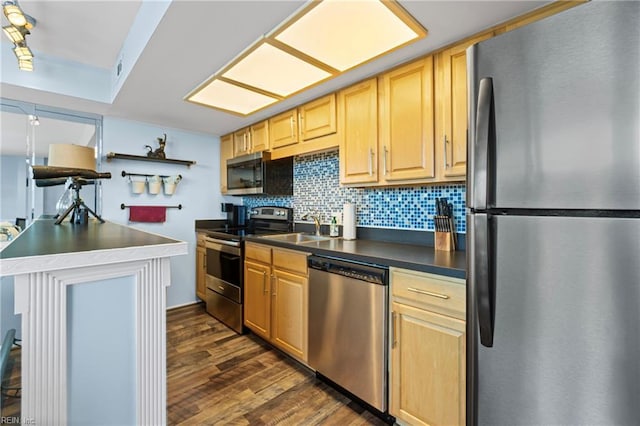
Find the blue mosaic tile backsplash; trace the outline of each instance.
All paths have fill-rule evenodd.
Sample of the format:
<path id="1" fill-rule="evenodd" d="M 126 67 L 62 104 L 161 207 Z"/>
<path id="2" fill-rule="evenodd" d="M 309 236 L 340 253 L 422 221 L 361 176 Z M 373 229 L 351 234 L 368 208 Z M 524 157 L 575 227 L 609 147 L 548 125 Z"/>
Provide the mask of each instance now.
<path id="1" fill-rule="evenodd" d="M 244 204 L 250 207 L 255 207 L 267 205 L 293 207 L 296 222 L 300 222 L 303 215 L 309 211 L 320 212 L 323 223 L 328 224 L 332 214 L 341 212 L 345 202 L 352 202 L 356 204 L 357 226 L 383 228 L 412 229 L 434 231 L 435 199 L 445 197 L 454 207 L 454 219 L 458 233 L 466 233 L 465 209 L 466 187 L 462 184 L 408 187 L 362 188 L 339 187 L 339 167 L 338 150 L 323 153 L 294 158 L 294 195 L 277 197 L 269 196 L 244 196 Z"/>

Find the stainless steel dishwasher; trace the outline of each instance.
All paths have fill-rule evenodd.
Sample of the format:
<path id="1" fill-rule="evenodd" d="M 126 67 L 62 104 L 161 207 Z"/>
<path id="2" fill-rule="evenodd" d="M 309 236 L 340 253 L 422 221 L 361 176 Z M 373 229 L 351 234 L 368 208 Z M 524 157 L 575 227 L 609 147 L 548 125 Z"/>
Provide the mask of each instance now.
<path id="1" fill-rule="evenodd" d="M 308 362 L 318 375 L 328 379 L 383 413 L 387 411 L 388 392 L 387 357 L 388 275 L 388 269 L 371 265 L 318 256 L 310 256 L 308 261 L 310 278 L 309 287 L 309 321 Z"/>

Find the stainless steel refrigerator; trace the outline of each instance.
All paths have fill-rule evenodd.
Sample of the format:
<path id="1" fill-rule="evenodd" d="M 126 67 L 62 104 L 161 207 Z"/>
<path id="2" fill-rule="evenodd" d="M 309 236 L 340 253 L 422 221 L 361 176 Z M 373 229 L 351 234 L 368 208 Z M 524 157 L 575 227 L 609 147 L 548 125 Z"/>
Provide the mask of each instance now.
<path id="1" fill-rule="evenodd" d="M 470 47 L 467 52 L 469 95 L 467 281 L 467 423 L 482 425 L 640 425 L 640 1 L 593 1 Z"/>

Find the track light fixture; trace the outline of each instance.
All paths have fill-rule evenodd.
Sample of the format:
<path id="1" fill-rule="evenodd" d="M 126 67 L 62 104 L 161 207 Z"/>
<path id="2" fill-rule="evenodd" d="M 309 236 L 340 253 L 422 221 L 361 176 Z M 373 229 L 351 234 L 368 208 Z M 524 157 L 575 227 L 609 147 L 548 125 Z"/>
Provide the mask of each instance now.
<path id="1" fill-rule="evenodd" d="M 30 34 L 30 30 L 35 26 L 36 22 L 32 17 L 24 13 L 18 4 L 17 0 L 7 0 L 2 3 L 3 12 L 10 24 L 2 27 L 5 34 L 14 45 L 14 52 L 18 60 L 18 65 L 20 70 L 29 71 L 33 71 L 33 54 L 27 45 L 26 40 L 26 35 Z"/>

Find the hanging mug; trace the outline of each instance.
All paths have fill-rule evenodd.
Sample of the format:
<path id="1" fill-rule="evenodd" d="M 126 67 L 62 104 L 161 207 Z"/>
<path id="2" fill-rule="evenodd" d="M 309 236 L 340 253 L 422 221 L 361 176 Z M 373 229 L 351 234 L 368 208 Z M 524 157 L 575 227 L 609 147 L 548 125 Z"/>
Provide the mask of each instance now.
<path id="1" fill-rule="evenodd" d="M 158 194 L 160 191 L 162 180 L 159 175 L 155 175 L 151 177 L 150 177 L 148 181 L 148 192 L 153 195 Z"/>

